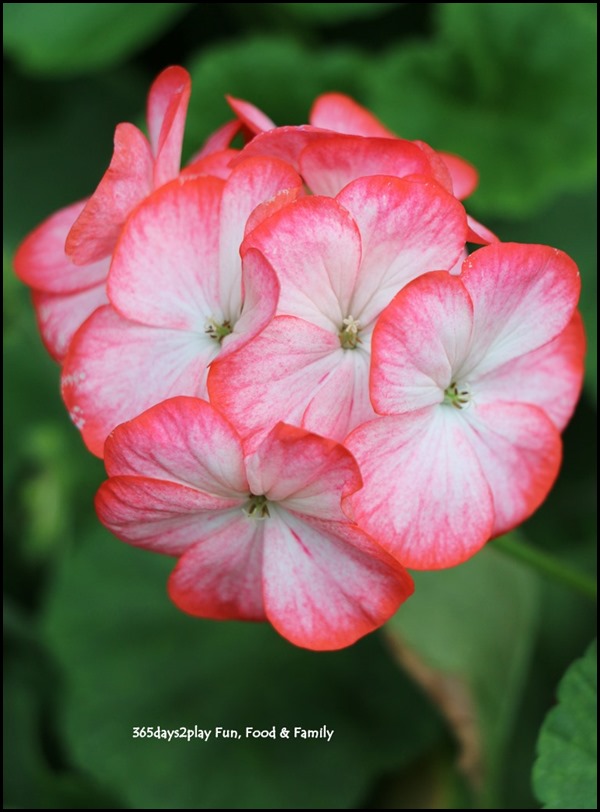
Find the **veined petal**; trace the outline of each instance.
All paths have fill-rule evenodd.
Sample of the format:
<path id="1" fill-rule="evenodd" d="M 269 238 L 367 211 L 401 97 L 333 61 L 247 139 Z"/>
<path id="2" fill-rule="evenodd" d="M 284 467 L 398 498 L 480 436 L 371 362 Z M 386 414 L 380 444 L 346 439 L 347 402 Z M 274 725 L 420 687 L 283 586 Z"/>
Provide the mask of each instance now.
<path id="1" fill-rule="evenodd" d="M 307 145 L 321 138 L 325 135 L 332 135 L 329 131 L 306 125 L 292 126 L 279 127 L 257 135 L 245 146 L 240 155 L 240 161 L 249 157 L 260 156 L 277 158 L 291 165 L 295 170 L 299 172 L 299 158 L 302 151 Z"/>
<path id="2" fill-rule="evenodd" d="M 465 427 L 462 414 L 448 407 L 434 406 L 401 416 L 383 417 L 359 427 L 346 439 L 345 444 L 357 459 L 365 485 L 350 500 L 355 512 L 356 521 L 406 567 L 416 569 L 437 569 L 453 566 L 466 560 L 479 550 L 490 537 L 494 524 L 494 502 L 480 461 L 472 447 L 470 433 Z"/>
<path id="3" fill-rule="evenodd" d="M 517 357 L 540 347 L 557 336 L 569 323 L 576 307 L 580 289 L 580 279 L 576 264 L 563 252 L 546 246 L 497 243 L 480 248 L 465 261 L 461 278 L 474 303 L 473 350 L 462 377 L 479 376 Z"/>
<path id="4" fill-rule="evenodd" d="M 372 541 L 356 527 L 345 523 L 317 522 L 276 508 L 278 513 L 264 522 L 264 598 L 267 617 L 280 634 L 297 645 L 316 650 L 333 650 L 347 646 L 382 625 L 412 592 L 412 582 L 408 574 L 380 552 Z"/>
<path id="5" fill-rule="evenodd" d="M 349 185 L 337 196 L 337 201 L 349 211 L 358 225 L 362 246 L 362 262 L 350 308 L 352 315 L 360 320 L 363 328 L 375 319 L 398 291 L 414 278 L 429 271 L 451 269 L 464 247 L 466 238 L 466 215 L 461 204 L 433 182 L 415 182 L 387 177 L 360 178 Z"/>
<path id="6" fill-rule="evenodd" d="M 71 227 L 86 205 L 86 201 L 81 201 L 59 210 L 44 221 L 27 236 L 16 251 L 14 259 L 15 274 L 26 284 L 38 290 L 48 293 L 69 293 L 87 289 L 105 281 L 108 273 L 109 259 L 105 258 L 91 264 L 82 266 L 74 264 L 65 253 L 65 241 Z"/>
<path id="7" fill-rule="evenodd" d="M 227 94 L 225 97 L 227 102 L 241 123 L 251 131 L 251 133 L 258 134 L 272 129 L 276 127 L 275 123 L 264 113 L 253 104 L 244 100 L 236 98 Z"/>
<path id="8" fill-rule="evenodd" d="M 87 318 L 99 307 L 108 304 L 105 284 L 103 282 L 85 290 L 61 294 L 32 290 L 32 298 L 42 339 L 47 350 L 56 361 L 61 362 L 64 358 L 75 333 Z"/>
<path id="9" fill-rule="evenodd" d="M 222 150 L 213 152 L 197 159 L 189 164 L 181 171 L 180 175 L 185 178 L 190 177 L 211 176 L 227 180 L 231 173 L 232 169 L 230 165 L 231 161 L 240 153 L 236 150 L 232 149 L 224 149 Z"/>
<path id="10" fill-rule="evenodd" d="M 116 428 L 107 439 L 105 447 L 105 465 L 109 476 L 144 477 L 177 483 L 228 500 L 237 500 L 249 490 L 245 472 L 241 439 L 229 422 L 204 400 L 188 397 L 175 397 L 157 405 Z"/>
<path id="11" fill-rule="evenodd" d="M 470 215 L 467 215 L 468 230 L 467 237 L 467 242 L 479 245 L 487 245 L 492 243 L 499 242 L 499 238 L 489 229 Z"/>
<path id="12" fill-rule="evenodd" d="M 360 488 L 362 483 L 357 463 L 349 452 L 341 444 L 329 439 L 283 423 L 278 423 L 253 454 L 246 457 L 246 469 L 251 492 L 265 495 L 269 500 L 279 503 L 279 507 L 316 518 L 334 521 L 348 521 L 341 507 L 342 499 Z"/>
<path id="13" fill-rule="evenodd" d="M 201 149 L 196 152 L 190 159 L 189 166 L 205 157 L 207 157 L 216 152 L 225 150 L 229 148 L 232 141 L 239 131 L 241 126 L 239 120 L 233 120 L 228 122 L 219 128 L 206 139 Z M 237 154 L 239 150 L 232 150 Z"/>
<path id="14" fill-rule="evenodd" d="M 337 335 L 295 317 L 276 317 L 262 333 L 242 349 L 223 360 L 217 359 L 211 366 L 208 383 L 211 402 L 231 420 L 246 442 L 249 449 L 253 449 L 279 421 L 300 425 L 307 407 L 335 370 L 343 353 Z"/>
<path id="15" fill-rule="evenodd" d="M 131 216 L 117 246 L 109 274 L 108 291 L 110 300 L 121 315 L 144 324 L 182 330 L 204 331 L 207 319 L 211 317 L 222 322 L 224 318 L 219 293 L 219 258 L 218 235 L 223 181 L 213 177 L 201 177 L 184 181 L 176 180 L 153 193 Z"/>
<path id="16" fill-rule="evenodd" d="M 257 247 L 271 264 L 282 284 L 278 309 L 278 314 L 296 316 L 336 333 L 341 329 L 343 319 L 354 314 L 349 309 L 361 258 L 361 242 L 357 227 L 345 209 L 332 199 L 323 197 L 305 197 L 286 207 L 266 220 L 246 237 L 244 247 Z"/>
<path id="17" fill-rule="evenodd" d="M 300 172 L 313 193 L 319 195 L 335 196 L 349 183 L 357 178 L 376 175 L 388 175 L 396 177 L 403 177 L 414 174 L 430 175 L 432 170 L 428 159 L 422 150 L 410 142 L 401 139 L 365 138 L 360 136 L 330 135 L 314 141 L 303 150 L 300 156 Z"/>
<path id="18" fill-rule="evenodd" d="M 128 123 L 121 123 L 115 130 L 113 155 L 109 166 L 98 186 L 69 232 L 65 248 L 67 254 L 76 265 L 87 265 L 108 256 L 113 250 L 126 218 L 136 205 L 148 195 L 153 187 L 153 177 L 154 161 L 149 143 L 138 128 Z"/>
<path id="19" fill-rule="evenodd" d="M 471 195 L 477 187 L 479 182 L 479 174 L 476 168 L 470 163 L 458 155 L 442 152 L 438 153 L 446 165 L 451 176 L 454 195 L 461 201 Z"/>
<path id="20" fill-rule="evenodd" d="M 244 500 L 242 494 L 235 499 L 206 494 L 194 489 L 168 481 L 156 480 L 140 476 L 114 476 L 102 484 L 96 496 L 95 505 L 99 520 L 119 538 L 127 543 L 169 555 L 181 555 L 192 546 L 205 539 L 240 517 Z"/>
<path id="21" fill-rule="evenodd" d="M 224 312 L 231 318 L 237 318 L 241 309 L 241 271 L 240 248 L 245 232 L 247 221 L 253 211 L 261 204 L 270 200 L 283 190 L 301 188 L 302 182 L 299 176 L 288 164 L 272 158 L 259 157 L 243 161 L 234 168 L 224 188 L 222 202 L 220 224 L 219 259 L 220 265 L 220 299 L 223 304 Z"/>
<path id="22" fill-rule="evenodd" d="M 248 517 L 240 510 L 228 523 L 210 533 L 183 555 L 171 575 L 168 587 L 169 595 L 177 607 L 190 614 L 206 618 L 219 619 L 265 620 L 262 587 L 262 567 L 264 523 Z"/>
<path id="23" fill-rule="evenodd" d="M 156 403 L 176 395 L 205 396 L 207 367 L 218 350 L 218 345 L 207 336 L 181 331 L 149 327 L 128 321 L 117 314 L 111 306 L 96 310 L 75 335 L 64 363 L 62 381 L 63 398 L 73 421 L 82 433 L 84 441 L 92 453 L 102 457 L 105 438 L 119 424 L 132 418 Z"/>
<path id="24" fill-rule="evenodd" d="M 186 70 L 178 66 L 171 66 L 161 72 L 152 85 L 148 97 L 147 116 L 151 147 L 155 157 L 154 172 L 154 187 L 156 188 L 175 178 L 179 172 L 185 122 L 191 90 L 191 78 Z"/>
<path id="25" fill-rule="evenodd" d="M 381 137 L 386 138 L 395 137 L 394 133 L 384 126 L 372 113 L 348 96 L 340 93 L 325 93 L 318 97 L 314 103 L 310 113 L 309 120 L 313 126 L 341 133 L 371 137 Z"/>
<path id="26" fill-rule="evenodd" d="M 492 529 L 492 535 L 498 535 L 506 532 L 529 517 L 545 499 L 558 474 L 562 453 L 561 441 L 557 429 L 546 414 L 536 406 L 517 403 L 484 404 L 457 416 L 463 419 L 469 444 L 476 454 L 493 497 L 495 519 Z"/>
<path id="27" fill-rule="evenodd" d="M 443 402 L 445 389 L 451 384 L 454 370 L 461 367 L 469 353 L 473 318 L 473 304 L 460 278 L 445 272 L 432 272 L 415 279 L 398 294 L 380 316 L 373 333 L 371 375 L 371 397 L 375 410 L 381 414 L 400 414 Z"/>

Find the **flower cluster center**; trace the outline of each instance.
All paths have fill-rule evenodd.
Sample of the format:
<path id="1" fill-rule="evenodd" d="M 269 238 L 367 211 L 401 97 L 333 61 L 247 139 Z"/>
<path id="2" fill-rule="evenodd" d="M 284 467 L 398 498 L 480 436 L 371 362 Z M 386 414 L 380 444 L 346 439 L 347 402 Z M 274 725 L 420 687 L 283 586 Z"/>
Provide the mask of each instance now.
<path id="1" fill-rule="evenodd" d="M 230 321 L 226 320 L 219 324 L 215 319 L 209 318 L 206 323 L 205 332 L 208 336 L 220 344 L 224 337 L 232 333 L 233 327 Z"/>
<path id="2" fill-rule="evenodd" d="M 250 518 L 260 520 L 264 520 L 270 516 L 267 497 L 263 495 L 255 495 L 251 493 L 248 500 L 243 508 L 244 513 Z"/>
<path id="3" fill-rule="evenodd" d="M 465 383 L 452 382 L 445 391 L 443 404 L 450 405 L 457 409 L 462 410 L 468 408 L 472 401 L 472 394 L 470 386 Z"/>
<path id="4" fill-rule="evenodd" d="M 343 319 L 341 328 L 338 333 L 342 349 L 356 349 L 357 345 L 362 342 L 359 336 L 360 326 L 360 322 L 350 315 L 348 317 Z"/>

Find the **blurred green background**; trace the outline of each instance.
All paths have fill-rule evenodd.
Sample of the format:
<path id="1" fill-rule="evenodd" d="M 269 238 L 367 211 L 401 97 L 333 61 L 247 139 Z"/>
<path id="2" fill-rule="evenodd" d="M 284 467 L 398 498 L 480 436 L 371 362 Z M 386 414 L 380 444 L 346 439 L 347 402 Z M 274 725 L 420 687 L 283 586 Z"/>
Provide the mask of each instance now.
<path id="1" fill-rule="evenodd" d="M 59 400 L 58 369 L 42 350 L 27 290 L 12 276 L 11 257 L 22 236 L 52 211 L 90 193 L 110 160 L 114 126 L 125 119 L 142 123 L 146 94 L 153 77 L 167 64 L 182 64 L 191 70 L 194 85 L 184 150 L 189 157 L 211 131 L 229 118 L 224 92 L 252 100 L 280 124 L 304 123 L 314 96 L 329 89 L 350 93 L 398 133 L 465 156 L 479 167 L 482 181 L 468 208 L 506 240 L 549 243 L 573 255 L 583 276 L 582 308 L 591 347 L 583 397 L 565 436 L 564 467 L 555 489 L 542 509 L 519 532 L 519 539 L 590 575 L 595 567 L 595 247 L 596 4 L 273 3 L 255 4 L 6 3 L 4 7 L 5 188 L 4 274 L 5 384 L 5 808 L 540 808 L 530 789 L 536 737 L 565 670 L 595 636 L 595 606 L 584 598 L 490 547 L 462 568 L 418 577 L 417 593 L 387 628 L 341 653 L 317 654 L 297 650 L 264 626 L 199 622 L 175 611 L 164 594 L 171 561 L 125 546 L 98 526 L 92 497 L 103 476 L 102 464 L 86 453 Z M 327 726 L 336 732 L 330 741 L 167 741 L 132 738 L 132 727 L 149 725 L 166 727 Z"/>

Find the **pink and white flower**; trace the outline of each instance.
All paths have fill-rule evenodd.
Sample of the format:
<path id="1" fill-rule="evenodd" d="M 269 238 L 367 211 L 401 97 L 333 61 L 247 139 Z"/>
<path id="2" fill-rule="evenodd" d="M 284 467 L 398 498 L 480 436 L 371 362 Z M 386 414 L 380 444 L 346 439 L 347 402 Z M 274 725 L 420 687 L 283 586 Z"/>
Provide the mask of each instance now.
<path id="1" fill-rule="evenodd" d="M 434 182 L 418 182 L 382 177 L 361 178 L 348 185 L 335 199 L 314 196 L 302 198 L 266 220 L 246 237 L 242 251 L 259 251 L 278 275 L 282 287 L 276 317 L 269 327 L 242 350 L 212 365 L 208 385 L 211 400 L 231 419 L 245 437 L 255 443 L 280 420 L 341 440 L 355 427 L 374 416 L 368 393 L 371 334 L 379 314 L 402 287 L 419 275 L 436 268 L 451 269 L 463 249 L 467 225 L 463 206 Z"/>
<path id="2" fill-rule="evenodd" d="M 460 277 L 431 272 L 415 280 L 401 291 L 380 317 L 372 339 L 371 400 L 379 418 L 356 429 L 345 441 L 358 460 L 365 487 L 351 499 L 357 521 L 408 568 L 433 569 L 456 565 L 474 555 L 489 538 L 508 531 L 528 517 L 545 498 L 558 473 L 561 457 L 560 431 L 570 417 L 581 388 L 585 342 L 580 318 L 576 313 L 580 282 L 576 265 L 563 252 L 543 246 L 498 244 L 480 249 L 466 260 Z"/>
<path id="3" fill-rule="evenodd" d="M 242 264 L 239 251 L 248 219 L 261 204 L 268 204 L 265 214 L 278 208 L 279 193 L 286 202 L 301 192 L 301 180 L 287 164 L 269 158 L 256 158 L 239 165 L 226 181 L 214 177 L 178 178 L 150 195 L 131 215 L 115 250 L 108 283 L 110 306 L 100 308 L 88 319 L 75 336 L 65 361 L 62 382 L 63 398 L 90 451 L 101 456 L 105 438 L 114 427 L 164 399 L 177 395 L 205 396 L 207 368 L 220 352 L 224 357 L 255 337 L 273 319 L 280 289 L 276 274 L 258 251 L 246 251 Z"/>
<path id="4" fill-rule="evenodd" d="M 216 619 L 269 620 L 279 633 L 297 645 L 320 651 L 345 647 L 383 624 L 414 590 L 410 576 L 345 514 L 340 504 L 361 486 L 359 470 L 350 453 L 338 443 L 279 423 L 253 454 L 247 452 L 234 428 L 214 408 L 202 400 L 180 397 L 164 402 L 114 430 L 106 442 L 105 463 L 110 478 L 99 490 L 95 504 L 101 521 L 120 538 L 128 543 L 180 558 L 169 580 L 169 594 L 178 607 L 193 615 Z"/>

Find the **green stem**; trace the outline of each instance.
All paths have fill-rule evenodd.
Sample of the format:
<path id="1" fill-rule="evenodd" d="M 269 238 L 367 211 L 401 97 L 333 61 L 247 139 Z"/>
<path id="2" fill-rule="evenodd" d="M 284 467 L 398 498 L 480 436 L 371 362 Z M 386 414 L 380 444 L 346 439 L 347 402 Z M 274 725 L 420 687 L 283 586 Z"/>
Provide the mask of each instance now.
<path id="1" fill-rule="evenodd" d="M 539 572 L 568 587 L 588 598 L 595 601 L 597 596 L 597 586 L 595 580 L 577 570 L 573 569 L 552 555 L 529 546 L 508 537 L 502 537 L 493 542 L 493 546 L 509 555 L 524 562 Z"/>

